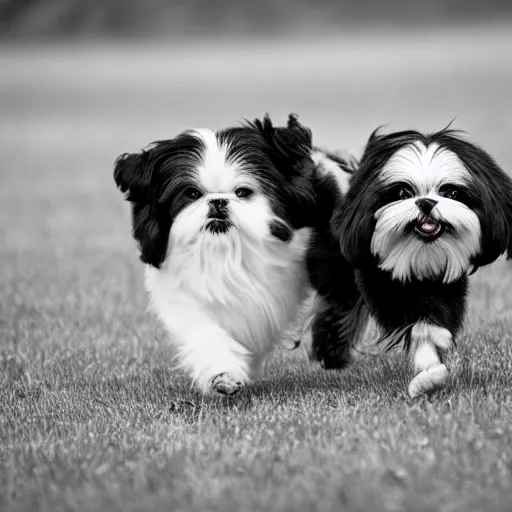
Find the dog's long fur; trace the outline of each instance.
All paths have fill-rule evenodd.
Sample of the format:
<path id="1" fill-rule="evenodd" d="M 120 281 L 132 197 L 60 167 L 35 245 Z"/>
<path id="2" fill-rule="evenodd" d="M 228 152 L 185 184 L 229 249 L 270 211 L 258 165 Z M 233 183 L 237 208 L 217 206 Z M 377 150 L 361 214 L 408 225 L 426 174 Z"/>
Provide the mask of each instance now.
<path id="1" fill-rule="evenodd" d="M 377 322 L 382 343 L 388 348 L 400 345 L 411 351 L 414 368 L 418 372 L 440 363 L 444 352 L 451 348 L 462 325 L 465 313 L 469 274 L 494 261 L 505 252 L 512 253 L 512 182 L 490 155 L 454 130 L 446 129 L 430 135 L 407 131 L 385 135 L 375 131 L 371 136 L 351 181 L 349 190 L 336 207 L 330 231 L 334 238 L 319 238 L 315 248 L 309 252 L 309 266 L 312 283 L 320 297 L 320 306 L 312 328 L 312 355 L 327 368 L 339 368 L 349 363 L 352 348 L 361 338 L 370 318 Z"/>
<path id="2" fill-rule="evenodd" d="M 310 290 L 305 261 L 305 254 L 318 219 L 315 185 L 317 173 L 323 177 L 337 169 L 335 159 L 312 148 L 311 132 L 290 115 L 287 127 L 275 127 L 268 117 L 241 126 L 218 131 L 202 129 L 183 132 L 173 139 L 156 142 L 140 153 L 123 155 L 117 160 L 114 173 L 115 181 L 132 206 L 133 235 L 139 246 L 141 259 L 146 265 L 146 284 L 153 308 L 166 327 L 177 352 L 177 361 L 201 391 L 233 394 L 260 375 L 266 358 L 279 336 L 289 327 Z M 330 198 L 327 215 L 330 219 L 334 203 Z"/>

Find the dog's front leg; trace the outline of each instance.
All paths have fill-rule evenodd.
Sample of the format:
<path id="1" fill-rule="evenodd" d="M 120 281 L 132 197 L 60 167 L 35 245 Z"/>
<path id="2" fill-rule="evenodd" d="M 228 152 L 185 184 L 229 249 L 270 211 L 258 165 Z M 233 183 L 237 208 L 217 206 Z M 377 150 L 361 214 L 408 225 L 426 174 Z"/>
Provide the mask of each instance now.
<path id="1" fill-rule="evenodd" d="M 408 388 L 409 394 L 411 398 L 416 398 L 422 395 L 427 395 L 440 388 L 445 387 L 448 375 L 448 371 L 446 367 L 443 363 L 443 353 L 449 350 L 453 347 L 453 340 L 452 335 L 448 329 L 423 321 L 419 321 L 413 327 L 411 333 L 411 341 L 410 350 L 415 377 L 411 381 Z"/>
<path id="2" fill-rule="evenodd" d="M 187 305 L 181 304 L 166 304 L 165 309 L 161 303 L 155 308 L 170 334 L 170 338 L 175 347 L 178 364 L 192 379 L 201 392 L 227 396 L 236 395 L 250 379 L 250 354 L 246 348 L 230 336 L 228 332 L 215 323 L 214 319 L 196 305 Z"/>

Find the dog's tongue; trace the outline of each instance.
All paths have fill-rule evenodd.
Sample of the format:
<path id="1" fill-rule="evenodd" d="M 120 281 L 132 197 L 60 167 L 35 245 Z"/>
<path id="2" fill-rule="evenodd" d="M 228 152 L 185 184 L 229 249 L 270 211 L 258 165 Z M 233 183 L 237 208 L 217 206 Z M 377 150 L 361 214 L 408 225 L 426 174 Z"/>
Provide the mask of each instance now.
<path id="1" fill-rule="evenodd" d="M 433 233 L 437 230 L 438 226 L 438 223 L 434 220 L 435 219 L 427 218 L 420 224 L 420 228 L 423 233 L 429 234 Z"/>

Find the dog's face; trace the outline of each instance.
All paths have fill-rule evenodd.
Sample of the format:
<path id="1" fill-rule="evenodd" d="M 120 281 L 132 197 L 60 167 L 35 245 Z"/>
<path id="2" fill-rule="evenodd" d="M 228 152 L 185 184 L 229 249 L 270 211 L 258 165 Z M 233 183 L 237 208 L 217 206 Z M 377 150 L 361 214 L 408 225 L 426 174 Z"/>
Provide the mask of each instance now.
<path id="1" fill-rule="evenodd" d="M 277 243 L 289 243 L 294 230 L 311 225 L 314 212 L 314 196 L 309 185 L 311 138 L 310 131 L 299 124 L 295 116 L 290 116 L 288 127 L 274 128 L 269 118 L 216 132 L 206 129 L 186 131 L 171 140 L 157 142 L 141 153 L 122 155 L 116 162 L 114 176 L 118 186 L 132 204 L 133 234 L 139 245 L 143 261 L 158 268 L 174 250 L 207 248 L 210 253 L 218 249 L 233 247 L 233 253 L 241 238 L 257 244 L 266 240 Z"/>
<path id="2" fill-rule="evenodd" d="M 360 266 L 372 263 L 391 273 L 393 278 L 404 282 L 412 279 L 454 281 L 469 270 L 493 261 L 510 247 L 512 228 L 512 182 L 487 153 L 459 137 L 454 131 L 446 130 L 427 137 L 416 132 L 404 132 L 383 136 L 374 133 L 370 139 L 344 204 L 336 216 L 342 250 L 349 260 Z"/>

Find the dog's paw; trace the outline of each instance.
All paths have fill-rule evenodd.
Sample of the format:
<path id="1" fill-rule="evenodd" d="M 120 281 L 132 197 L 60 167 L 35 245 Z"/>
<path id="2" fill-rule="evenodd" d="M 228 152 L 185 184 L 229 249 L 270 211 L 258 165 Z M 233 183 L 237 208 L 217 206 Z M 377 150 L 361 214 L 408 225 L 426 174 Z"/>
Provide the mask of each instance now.
<path id="1" fill-rule="evenodd" d="M 210 382 L 210 387 L 213 393 L 224 396 L 233 396 L 239 393 L 243 386 L 242 382 L 233 378 L 227 373 L 222 373 L 212 378 Z"/>
<path id="2" fill-rule="evenodd" d="M 409 396 L 414 399 L 424 395 L 429 395 L 438 389 L 443 388 L 446 384 L 448 376 L 448 370 L 444 364 L 439 364 L 421 372 L 413 378 L 408 387 Z"/>

